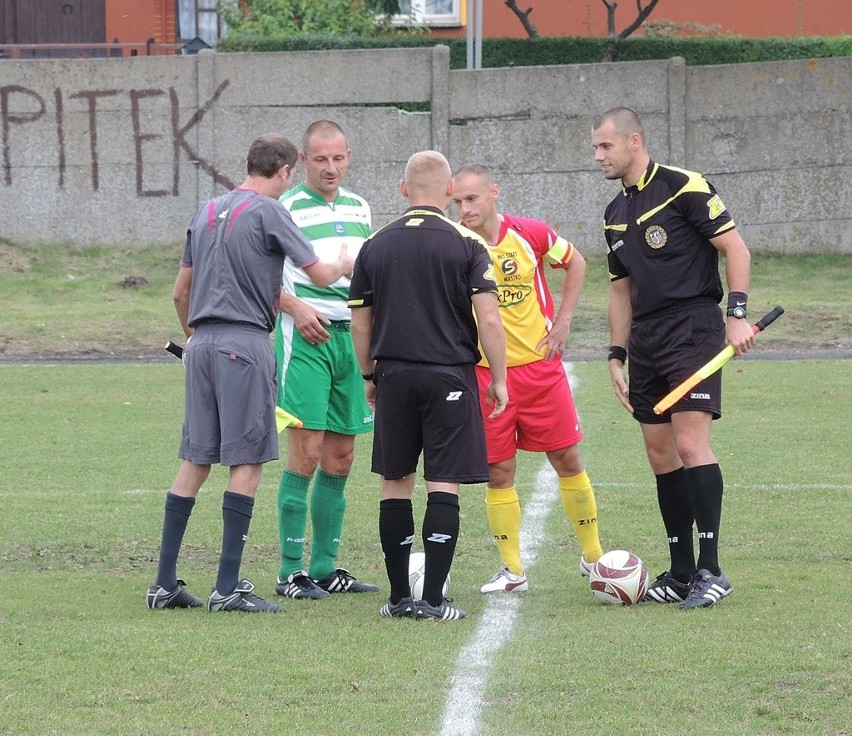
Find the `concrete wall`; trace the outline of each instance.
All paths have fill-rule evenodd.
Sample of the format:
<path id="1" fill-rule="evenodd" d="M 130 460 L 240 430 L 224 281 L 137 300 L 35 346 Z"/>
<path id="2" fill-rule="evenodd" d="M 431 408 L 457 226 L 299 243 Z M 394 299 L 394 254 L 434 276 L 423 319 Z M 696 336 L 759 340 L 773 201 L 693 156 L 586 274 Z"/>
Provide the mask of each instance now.
<path id="1" fill-rule="evenodd" d="M 716 185 L 754 252 L 852 252 L 852 119 L 852 58 L 687 68 L 680 60 L 608 64 L 450 71 L 448 49 L 440 48 L 260 54 L 202 54 L 186 57 L 138 57 L 133 59 L 0 61 L 0 237 L 23 244 L 43 242 L 112 243 L 128 246 L 179 242 L 200 202 L 242 181 L 246 148 L 258 134 L 274 129 L 298 141 L 306 125 L 321 116 L 337 120 L 347 131 L 354 158 L 346 183 L 371 201 L 376 226 L 385 223 L 405 207 L 397 187 L 406 159 L 415 151 L 432 147 L 445 153 L 454 167 L 470 160 L 492 165 L 503 190 L 503 209 L 548 220 L 585 253 L 600 252 L 602 210 L 619 186 L 603 179 L 592 159 L 589 128 L 596 115 L 614 105 L 630 105 L 642 115 L 654 159 L 703 172 Z M 429 112 L 404 112 L 401 107 L 428 102 Z"/>

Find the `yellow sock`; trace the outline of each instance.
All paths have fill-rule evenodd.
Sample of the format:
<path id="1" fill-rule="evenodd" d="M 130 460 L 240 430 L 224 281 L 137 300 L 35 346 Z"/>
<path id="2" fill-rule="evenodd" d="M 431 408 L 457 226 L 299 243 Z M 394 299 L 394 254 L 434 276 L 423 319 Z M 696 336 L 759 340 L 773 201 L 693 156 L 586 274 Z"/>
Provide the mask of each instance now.
<path id="1" fill-rule="evenodd" d="M 581 547 L 584 559 L 590 563 L 595 562 L 603 553 L 600 543 L 598 530 L 596 502 L 594 492 L 587 474 L 583 471 L 576 476 L 559 478 L 559 484 L 563 506 L 572 524 Z"/>
<path id="2" fill-rule="evenodd" d="M 499 554 L 504 565 L 514 574 L 522 574 L 524 570 L 520 553 L 520 538 L 521 510 L 516 488 L 497 489 L 486 487 L 486 507 L 488 524 L 497 544 Z"/>

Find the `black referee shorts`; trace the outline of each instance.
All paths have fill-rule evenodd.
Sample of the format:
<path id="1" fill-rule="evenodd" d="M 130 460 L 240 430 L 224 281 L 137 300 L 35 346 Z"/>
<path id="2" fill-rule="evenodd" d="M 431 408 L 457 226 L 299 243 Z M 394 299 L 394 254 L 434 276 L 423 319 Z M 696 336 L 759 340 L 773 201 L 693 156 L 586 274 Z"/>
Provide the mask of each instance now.
<path id="1" fill-rule="evenodd" d="M 695 304 L 686 309 L 632 323 L 629 349 L 629 400 L 634 409 L 634 419 L 650 425 L 671 422 L 671 413 L 681 411 L 706 411 L 716 419 L 721 416 L 721 392 L 722 382 L 721 370 L 699 383 L 670 409 L 659 416 L 653 412 L 653 406 L 672 390 L 717 354 L 725 346 L 725 325 L 718 305 L 709 302 Z"/>
<path id="2" fill-rule="evenodd" d="M 416 471 L 421 451 L 424 459 L 424 478 L 429 481 L 466 484 L 486 482 L 489 478 L 483 421 L 480 411 L 477 381 L 473 365 L 447 366 L 432 364 L 379 360 L 374 371 L 377 388 L 372 457 L 372 471 L 390 480 L 400 479 Z"/>

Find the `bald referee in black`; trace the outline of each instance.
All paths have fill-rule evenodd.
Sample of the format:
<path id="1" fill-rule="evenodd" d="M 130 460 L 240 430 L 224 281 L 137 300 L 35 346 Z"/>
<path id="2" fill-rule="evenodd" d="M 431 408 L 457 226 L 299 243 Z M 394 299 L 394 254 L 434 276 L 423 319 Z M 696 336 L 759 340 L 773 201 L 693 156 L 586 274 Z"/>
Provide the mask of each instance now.
<path id="1" fill-rule="evenodd" d="M 410 157 L 399 189 L 410 204 L 404 215 L 367 238 L 357 257 L 349 294 L 352 339 L 365 382 L 365 395 L 375 411 L 372 471 L 382 476 L 379 530 L 391 590 L 388 602 L 380 609 L 381 615 L 445 621 L 462 619 L 467 614 L 444 598 L 442 589 L 452 563 L 459 530 L 459 485 L 489 480 L 483 421 L 479 408 L 475 365 L 480 361 L 478 339 L 489 362 L 492 380 L 487 394 L 494 407 L 493 417 L 503 412 L 507 403 L 505 337 L 499 313 L 491 261 L 483 241 L 473 232 L 443 216 L 452 195 L 452 174 L 444 155 L 425 150 Z M 423 600 L 412 600 L 408 579 L 409 554 L 416 534 L 411 501 L 420 452 L 428 498 L 422 526 L 422 539 L 426 559 Z"/>
<path id="2" fill-rule="evenodd" d="M 711 184 L 700 174 L 658 164 L 648 155 L 643 127 L 635 111 L 620 106 L 606 112 L 593 123 L 592 140 L 596 160 L 607 179 L 621 180 L 622 189 L 605 210 L 605 232 L 610 279 L 608 315 L 611 339 L 608 361 L 615 394 L 640 424 L 649 461 L 656 478 L 658 503 L 669 541 L 670 566 L 649 588 L 645 600 L 663 603 L 677 602 L 680 609 L 711 607 L 732 591 L 732 584 L 719 566 L 718 547 L 723 491 L 723 476 L 710 444 L 711 420 L 721 417 L 721 371 L 709 377 L 659 417 L 652 410 L 656 402 L 729 343 L 740 356 L 754 344 L 754 334 L 746 318 L 751 258 L 728 210 Z M 719 307 L 724 293 L 718 269 L 720 252 L 724 257 L 728 299 L 725 319 Z M 697 527 L 699 554 L 695 559 L 692 523 Z M 629 391 L 623 367 L 629 359 Z"/>

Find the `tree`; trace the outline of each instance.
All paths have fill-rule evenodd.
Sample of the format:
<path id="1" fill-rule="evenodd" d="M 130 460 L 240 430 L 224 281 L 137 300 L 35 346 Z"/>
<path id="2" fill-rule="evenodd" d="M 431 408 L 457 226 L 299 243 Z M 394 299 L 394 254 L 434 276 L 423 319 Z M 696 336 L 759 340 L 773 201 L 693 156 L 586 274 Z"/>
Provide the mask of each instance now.
<path id="1" fill-rule="evenodd" d="M 398 0 L 217 0 L 217 8 L 220 16 L 228 26 L 229 33 L 254 34 L 258 36 L 316 34 L 373 36 L 394 31 L 388 18 L 398 7 Z"/>
<path id="2" fill-rule="evenodd" d="M 643 0 L 635 0 L 637 13 L 637 18 L 620 32 L 616 34 L 616 21 L 615 17 L 618 4 L 615 0 L 602 0 L 607 10 L 607 53 L 602 61 L 612 61 L 615 49 L 619 41 L 628 37 L 639 28 L 660 0 Z"/>
<path id="3" fill-rule="evenodd" d="M 615 0 L 601 0 L 606 7 L 607 15 L 607 36 L 609 40 L 607 54 L 603 61 L 611 61 L 618 41 L 628 37 L 639 28 L 657 5 L 660 0 L 635 0 L 637 12 L 637 17 L 619 33 L 616 32 L 616 10 L 618 5 Z M 530 38 L 539 38 L 539 33 L 529 17 L 533 10 L 532 6 L 523 11 L 519 6 L 517 0 L 505 0 L 505 5 L 515 13 Z"/>
<path id="4" fill-rule="evenodd" d="M 530 38 L 535 38 L 539 36 L 539 34 L 534 24 L 530 21 L 529 16 L 534 9 L 530 6 L 526 11 L 522 11 L 518 5 L 516 0 L 505 0 L 505 4 L 516 14 L 527 33 Z"/>

